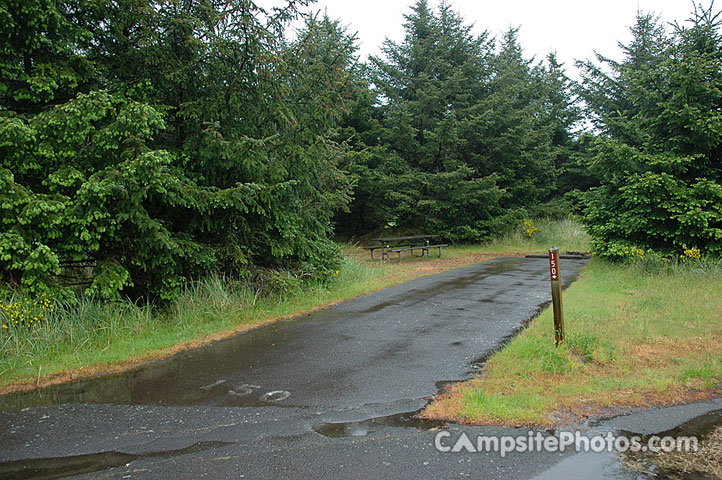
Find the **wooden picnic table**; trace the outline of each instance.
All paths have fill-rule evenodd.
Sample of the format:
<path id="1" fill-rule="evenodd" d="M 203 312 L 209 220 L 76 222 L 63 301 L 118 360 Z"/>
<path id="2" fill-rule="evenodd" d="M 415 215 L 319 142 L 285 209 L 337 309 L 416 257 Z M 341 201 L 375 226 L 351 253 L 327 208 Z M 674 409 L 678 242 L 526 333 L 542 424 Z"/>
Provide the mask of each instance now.
<path id="1" fill-rule="evenodd" d="M 440 237 L 440 235 L 431 235 L 423 234 L 419 235 L 392 237 L 382 237 L 369 239 L 372 242 L 379 242 L 378 246 L 364 247 L 370 251 L 372 259 L 375 259 L 373 251 L 381 249 L 382 253 L 380 260 L 392 260 L 388 253 L 392 252 L 398 254 L 396 261 L 400 261 L 402 251 L 410 251 L 414 256 L 423 257 L 425 252 L 429 257 L 429 248 L 438 248 L 439 256 L 441 256 L 441 247 L 448 245 L 446 244 L 439 244 L 431 245 L 430 241 L 431 239 Z M 416 249 L 420 251 L 420 256 L 415 253 Z"/>

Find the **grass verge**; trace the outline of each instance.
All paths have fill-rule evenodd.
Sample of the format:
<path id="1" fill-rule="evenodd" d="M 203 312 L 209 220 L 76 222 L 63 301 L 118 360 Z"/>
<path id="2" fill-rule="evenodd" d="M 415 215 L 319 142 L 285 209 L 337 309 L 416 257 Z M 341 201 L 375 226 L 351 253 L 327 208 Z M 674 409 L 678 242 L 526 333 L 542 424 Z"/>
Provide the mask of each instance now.
<path id="1" fill-rule="evenodd" d="M 423 414 L 428 417 L 468 423 L 523 424 L 542 426 L 574 422 L 584 417 L 601 413 L 607 408 L 634 407 L 679 403 L 722 393 L 722 263 L 713 264 L 698 262 L 650 267 L 648 263 L 615 265 L 593 258 L 582 275 L 563 295 L 567 342 L 559 347 L 554 347 L 552 311 L 549 307 L 518 336 L 500 351 L 490 357 L 481 374 L 469 381 L 455 386 L 429 406 Z"/>

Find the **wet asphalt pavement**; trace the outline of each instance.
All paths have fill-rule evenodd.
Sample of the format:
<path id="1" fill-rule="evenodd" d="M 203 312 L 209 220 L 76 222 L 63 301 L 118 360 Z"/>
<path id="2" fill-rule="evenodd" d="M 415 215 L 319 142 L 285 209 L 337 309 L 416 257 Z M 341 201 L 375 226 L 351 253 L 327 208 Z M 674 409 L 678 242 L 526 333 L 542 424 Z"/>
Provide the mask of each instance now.
<path id="1" fill-rule="evenodd" d="M 504 458 L 497 453 L 441 453 L 433 445 L 440 426 L 411 418 L 445 382 L 469 378 L 475 365 L 526 324 L 550 299 L 547 259 L 502 258 L 423 278 L 365 296 L 313 314 L 278 323 L 163 360 L 122 375 L 107 376 L 0 398 L 0 478 L 57 478 L 68 475 L 85 475 L 89 478 L 415 478 L 563 478 L 585 464 L 593 473 L 588 478 L 636 478 L 619 469 L 619 461 L 608 454 L 540 453 L 514 453 Z M 670 416 L 619 417 L 593 427 L 600 431 L 663 432 L 699 415 L 722 409 L 722 402 L 709 401 Z M 451 443 L 462 431 L 468 435 L 525 435 L 527 429 L 447 426 Z M 585 263 L 566 259 L 561 263 L 565 286 L 577 277 Z"/>

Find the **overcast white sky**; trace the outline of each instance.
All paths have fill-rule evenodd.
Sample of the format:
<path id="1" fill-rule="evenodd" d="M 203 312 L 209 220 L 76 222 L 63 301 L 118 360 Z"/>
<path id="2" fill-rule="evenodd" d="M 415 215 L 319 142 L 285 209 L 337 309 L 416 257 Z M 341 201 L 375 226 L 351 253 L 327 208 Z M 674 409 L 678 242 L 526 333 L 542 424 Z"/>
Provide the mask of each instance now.
<path id="1" fill-rule="evenodd" d="M 617 41 L 627 43 L 630 38 L 628 29 L 634 22 L 637 10 L 657 13 L 665 23 L 677 20 L 681 22 L 689 18 L 693 7 L 692 0 L 451 0 L 451 4 L 460 12 L 467 22 L 475 24 L 476 33 L 487 30 L 495 37 L 512 26 L 521 28 L 519 37 L 527 57 L 535 56 L 538 61 L 552 50 L 556 51 L 560 61 L 565 63 L 569 75 L 575 78 L 574 60 L 592 58 L 595 50 L 604 55 L 616 59 L 620 57 Z M 408 12 L 415 0 L 320 0 L 309 7 L 314 10 L 327 10 L 330 17 L 340 19 L 350 32 L 358 32 L 361 58 L 380 54 L 380 46 L 386 36 L 397 42 L 403 39 L 403 14 Z M 280 3 L 272 0 L 264 0 L 257 2 L 265 6 Z M 430 4 L 434 9 L 438 4 L 438 0 L 430 0 Z M 719 11 L 722 1 L 718 1 L 714 11 Z M 703 5 L 707 6 L 710 0 L 704 0 Z"/>

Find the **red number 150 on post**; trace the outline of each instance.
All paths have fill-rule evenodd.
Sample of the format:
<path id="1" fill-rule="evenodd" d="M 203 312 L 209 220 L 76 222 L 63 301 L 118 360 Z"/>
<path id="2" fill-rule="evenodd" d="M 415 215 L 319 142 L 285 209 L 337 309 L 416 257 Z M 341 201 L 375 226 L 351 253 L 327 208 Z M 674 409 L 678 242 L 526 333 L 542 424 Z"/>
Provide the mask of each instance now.
<path id="1" fill-rule="evenodd" d="M 551 281 L 555 281 L 559 280 L 558 265 L 558 251 L 554 250 L 549 252 L 550 269 Z"/>

